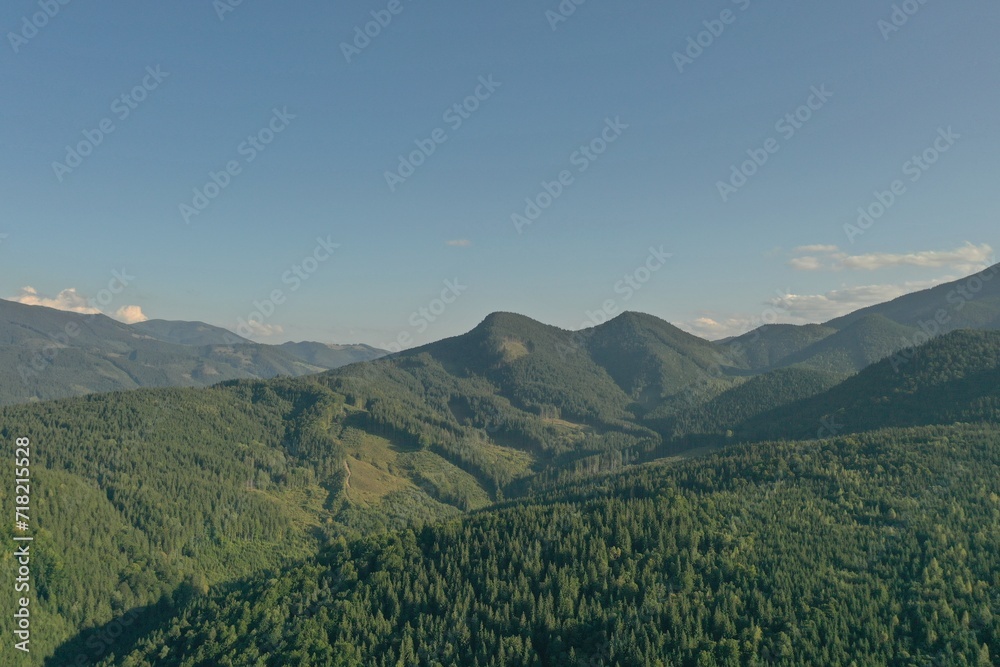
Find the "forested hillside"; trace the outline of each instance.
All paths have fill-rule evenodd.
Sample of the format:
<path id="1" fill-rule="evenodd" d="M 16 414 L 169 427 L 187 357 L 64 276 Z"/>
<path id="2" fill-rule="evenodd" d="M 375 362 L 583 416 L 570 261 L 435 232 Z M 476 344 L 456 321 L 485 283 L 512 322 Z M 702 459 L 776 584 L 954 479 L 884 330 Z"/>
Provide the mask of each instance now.
<path id="1" fill-rule="evenodd" d="M 749 420 L 738 428 L 741 436 L 754 438 L 809 437 L 823 424 L 839 432 L 858 432 L 886 426 L 903 426 L 1000 420 L 1000 331 L 957 331 L 935 339 L 920 347 L 908 348 L 870 367 L 823 393 L 780 407 Z"/>
<path id="2" fill-rule="evenodd" d="M 786 358 L 835 333 L 837 329 L 817 324 L 800 326 L 788 324 L 765 325 L 746 334 L 722 341 L 732 353 L 742 357 L 750 368 L 757 370 L 764 370 L 779 367 Z"/>
<path id="3" fill-rule="evenodd" d="M 918 330 L 895 322 L 879 314 L 872 314 L 851 322 L 843 329 L 795 353 L 783 358 L 782 366 L 803 366 L 831 372 L 855 372 L 889 356 L 900 349 L 907 346 Z"/>
<path id="4" fill-rule="evenodd" d="M 627 314 L 586 332 L 570 332 L 500 312 L 468 334 L 396 355 L 303 378 L 226 381 L 210 388 L 136 390 L 0 408 L 0 438 L 30 437 L 34 444 L 35 618 L 46 630 L 34 645 L 34 658 L 62 665 L 84 653 L 93 663 L 138 641 L 131 664 L 326 664 L 328 654 L 351 664 L 468 664 L 641 664 L 657 655 L 666 664 L 757 664 L 769 654 L 782 664 L 982 664 L 983 643 L 996 655 L 996 598 L 982 588 L 996 585 L 990 532 L 997 519 L 996 432 L 1000 332 L 957 331 L 891 357 L 851 376 L 798 366 L 757 374 L 709 344 L 649 316 Z M 948 587 L 927 599 L 909 586 L 934 558 Z M 888 550 L 874 571 L 851 565 L 872 543 Z M 944 481 L 962 485 L 954 497 L 920 495 Z M 138 614 L 119 642 L 105 642 L 107 630 Z M 727 453 L 682 463 L 728 445 Z M 781 445 L 744 444 L 767 440 L 801 440 Z M 11 614 L 3 612 L 0 631 L 10 631 Z M 865 663 L 862 648 L 882 658 Z"/>
<path id="5" fill-rule="evenodd" d="M 342 397 L 308 381 L 277 380 L 270 382 L 238 381 L 210 389 L 141 390 L 0 409 L 0 437 L 9 442 L 27 435 L 33 443 L 35 550 L 44 556 L 33 565 L 39 593 L 37 617 L 45 628 L 34 648 L 41 656 L 83 628 L 108 622 L 129 609 L 156 603 L 162 596 L 173 597 L 192 587 L 199 589 L 310 554 L 330 536 L 458 515 L 461 499 L 471 508 L 489 501 L 467 474 L 430 452 L 397 452 L 387 440 L 352 427 Z M 0 511 L 14 515 L 10 496 L 0 496 Z M 454 491 L 444 502 L 431 496 L 438 487 Z M 4 613 L 0 628 L 10 630 L 10 616 Z"/>
<path id="6" fill-rule="evenodd" d="M 642 417 L 648 402 L 672 390 L 684 396 L 684 384 L 711 363 L 712 346 L 652 318 L 625 317 L 589 340 L 515 316 L 498 314 L 467 335 L 390 358 L 301 379 L 227 381 L 209 389 L 136 390 L 0 408 L 0 433 L 6 440 L 27 436 L 36 444 L 38 551 L 61 556 L 34 564 L 40 593 L 37 616 L 50 630 L 35 646 L 41 656 L 69 639 L 63 651 L 77 650 L 91 638 L 87 631 L 133 609 L 156 605 L 147 619 L 170 613 L 174 601 L 211 586 L 307 556 L 332 538 L 397 529 L 482 508 L 508 497 L 652 458 L 666 446 L 682 450 L 690 444 L 673 443 Z M 808 395 L 789 382 L 785 401 Z M 703 399 L 700 393 L 678 404 L 692 407 Z M 182 328 L 180 335 L 213 335 Z M 725 387 L 742 379 L 717 379 Z M 672 376 L 690 374 L 670 385 Z M 617 357 L 613 340 L 622 341 Z"/>
<path id="7" fill-rule="evenodd" d="M 1000 649 L 1000 433 L 992 427 L 933 427 L 801 443 L 746 445 L 723 454 L 673 467 L 651 466 L 440 525 L 332 545 L 320 557 L 197 600 L 174 619 L 104 664 L 141 665 L 526 665 L 966 665 L 989 667 Z"/>

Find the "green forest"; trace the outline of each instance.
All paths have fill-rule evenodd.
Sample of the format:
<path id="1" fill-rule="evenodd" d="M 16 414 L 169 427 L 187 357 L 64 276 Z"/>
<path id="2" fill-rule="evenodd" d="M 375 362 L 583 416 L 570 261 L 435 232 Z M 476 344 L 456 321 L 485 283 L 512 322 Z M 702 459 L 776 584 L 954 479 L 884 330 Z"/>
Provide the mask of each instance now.
<path id="1" fill-rule="evenodd" d="M 352 541 L 336 540 L 313 559 L 196 600 L 175 618 L 105 664 L 140 665 L 674 665 L 990 665 L 1000 646 L 1000 431 L 978 425 L 883 431 L 816 442 L 751 445 L 677 466 L 651 466 L 441 524 Z"/>

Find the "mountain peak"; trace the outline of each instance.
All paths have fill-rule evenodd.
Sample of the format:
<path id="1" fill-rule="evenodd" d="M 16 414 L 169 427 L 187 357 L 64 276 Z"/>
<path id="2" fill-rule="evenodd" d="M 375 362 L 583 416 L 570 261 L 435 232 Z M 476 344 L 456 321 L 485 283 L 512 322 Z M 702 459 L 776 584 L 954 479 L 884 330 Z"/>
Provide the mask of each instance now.
<path id="1" fill-rule="evenodd" d="M 609 325 L 613 323 L 620 325 L 625 324 L 635 326 L 673 326 L 669 322 L 657 317 L 643 312 L 626 310 L 622 312 L 610 320 L 603 324 L 597 326 Z"/>
<path id="2" fill-rule="evenodd" d="M 637 322 L 649 319 L 659 320 L 651 315 L 637 311 L 625 310 L 620 313 L 608 321 L 613 322 L 617 321 L 622 322 Z"/>
<path id="3" fill-rule="evenodd" d="M 486 316 L 480 325 L 493 326 L 502 326 L 512 324 L 531 324 L 538 325 L 542 323 L 524 315 L 518 313 L 506 311 L 495 311 Z"/>
<path id="4" fill-rule="evenodd" d="M 672 340 L 679 343 L 708 345 L 707 341 L 685 331 L 665 320 L 651 314 L 635 311 L 624 311 L 610 320 L 594 327 L 595 332 L 599 331 L 603 333 L 613 335 L 618 332 L 627 332 L 653 334 L 662 341 Z"/>
<path id="5" fill-rule="evenodd" d="M 512 336 L 520 338 L 527 338 L 560 330 L 557 328 L 543 323 L 526 316 L 511 312 L 497 311 L 486 316 L 481 323 L 474 328 L 471 333 L 489 336 L 489 335 Z"/>

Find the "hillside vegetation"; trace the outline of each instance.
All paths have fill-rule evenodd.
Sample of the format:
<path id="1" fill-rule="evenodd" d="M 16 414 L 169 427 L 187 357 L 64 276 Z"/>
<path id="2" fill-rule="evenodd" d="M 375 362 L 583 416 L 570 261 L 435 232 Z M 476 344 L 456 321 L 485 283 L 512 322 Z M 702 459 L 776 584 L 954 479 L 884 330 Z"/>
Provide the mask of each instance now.
<path id="1" fill-rule="evenodd" d="M 180 664 L 323 665 L 680 664 L 985 665 L 997 655 L 997 481 L 1000 331 L 957 331 L 889 356 L 853 375 L 800 363 L 760 373 L 746 360 L 651 317 L 629 313 L 581 333 L 498 312 L 466 334 L 403 353 L 302 378 L 236 379 L 207 388 L 141 389 L 0 408 L 0 437 L 33 441 L 34 617 L 38 628 L 30 663 Z M 817 342 L 789 343 L 785 360 L 813 347 L 879 356 L 886 348 L 833 344 L 846 331 L 865 331 L 864 341 L 898 325 L 873 314 Z M 0 632 L 12 630 L 9 597 L 0 601 Z M 169 326 L 165 335 L 214 336 L 214 332 Z M 3 495 L 0 511 L 12 513 L 12 498 Z"/>
<path id="2" fill-rule="evenodd" d="M 1000 646 L 1000 571 L 1000 432 L 980 427 L 938 427 L 801 443 L 752 445 L 674 467 L 651 466 L 441 525 L 332 545 L 317 558 L 191 603 L 180 615 L 104 664 L 140 665 L 480 665 L 484 667 L 555 665 L 990 665 Z"/>

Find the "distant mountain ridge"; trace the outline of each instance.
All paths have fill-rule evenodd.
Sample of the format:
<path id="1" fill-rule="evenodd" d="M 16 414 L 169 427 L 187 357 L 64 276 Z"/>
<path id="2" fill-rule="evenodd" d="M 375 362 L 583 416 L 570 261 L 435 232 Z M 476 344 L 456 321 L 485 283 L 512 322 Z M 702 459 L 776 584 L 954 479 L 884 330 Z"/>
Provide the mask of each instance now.
<path id="1" fill-rule="evenodd" d="M 830 321 L 826 325 L 838 329 L 842 329 L 860 318 L 873 314 L 880 314 L 897 323 L 917 328 L 936 321 L 942 333 L 960 329 L 993 329 L 1000 316 L 1000 264 L 995 264 L 987 269 L 958 280 L 901 296 L 890 301 L 861 309 Z"/>
<path id="2" fill-rule="evenodd" d="M 996 329 L 1000 324 L 1000 264 L 977 274 L 863 309 L 822 324 L 764 326 L 740 336 L 715 343 L 702 339 L 648 314 L 626 312 L 596 327 L 574 332 L 552 327 L 514 313 L 493 313 L 469 333 L 399 353 L 402 359 L 428 353 L 449 371 L 479 374 L 502 389 L 517 386 L 518 401 L 537 410 L 572 410 L 603 421 L 647 416 L 661 425 L 694 403 L 702 403 L 732 388 L 744 378 L 784 368 L 802 368 L 835 375 L 855 372 L 900 350 L 955 329 Z M 0 404 L 140 387 L 203 386 L 227 379 L 306 375 L 378 358 L 386 352 L 364 345 L 331 345 L 308 342 L 262 345 L 221 328 L 199 322 L 153 320 L 129 326 L 101 315 L 83 315 L 0 300 Z M 569 409 L 567 394 L 552 400 L 551 386 L 589 386 L 588 409 L 579 404 Z"/>
<path id="3" fill-rule="evenodd" d="M 743 359 L 755 372 L 796 365 L 837 372 L 858 371 L 870 364 L 901 349 L 923 342 L 932 337 L 960 329 L 989 330 L 1000 329 L 1000 263 L 959 280 L 901 296 L 890 301 L 861 309 L 819 325 L 767 325 L 742 335 L 721 341 L 728 355 Z"/>
<path id="4" fill-rule="evenodd" d="M 133 329 L 145 334 L 160 341 L 183 345 L 219 345 L 254 344 L 254 342 L 223 328 L 200 322 L 157 320 L 147 320 L 147 321 L 129 325 Z"/>
<path id="5" fill-rule="evenodd" d="M 934 339 L 921 346 L 901 350 L 821 393 L 777 407 L 748 420 L 738 427 L 738 435 L 752 439 L 813 437 L 824 427 L 827 435 L 854 433 L 885 427 L 906 427 L 958 422 L 1000 421 L 1000 331 L 957 330 Z"/>
<path id="6" fill-rule="evenodd" d="M 82 314 L 0 300 L 0 404 L 53 399 L 89 393 L 146 387 L 205 386 L 229 379 L 306 375 L 381 356 L 384 352 L 368 346 L 327 346 L 305 343 L 277 346 L 258 344 L 221 328 L 199 322 L 178 322 L 154 320 L 132 325 L 124 324 L 103 315 Z"/>
<path id="7" fill-rule="evenodd" d="M 330 344 L 305 341 L 307 342 L 288 342 L 275 346 L 281 350 L 304 362 L 327 369 L 333 369 L 354 363 L 372 360 L 388 354 L 385 350 L 362 344 Z"/>

